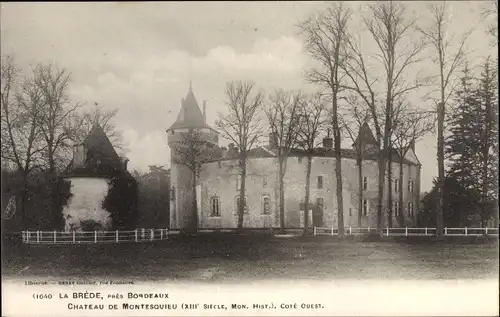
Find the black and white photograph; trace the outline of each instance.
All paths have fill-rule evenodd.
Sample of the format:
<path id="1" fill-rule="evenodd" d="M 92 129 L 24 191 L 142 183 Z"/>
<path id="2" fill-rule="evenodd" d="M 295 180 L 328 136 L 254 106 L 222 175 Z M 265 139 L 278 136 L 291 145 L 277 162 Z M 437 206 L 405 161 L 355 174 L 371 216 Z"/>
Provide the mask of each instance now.
<path id="1" fill-rule="evenodd" d="M 64 316 L 499 316 L 498 100 L 498 0 L 475 1 L 212 1 L 0 2 L 1 104 L 1 173 L 2 317 Z"/>

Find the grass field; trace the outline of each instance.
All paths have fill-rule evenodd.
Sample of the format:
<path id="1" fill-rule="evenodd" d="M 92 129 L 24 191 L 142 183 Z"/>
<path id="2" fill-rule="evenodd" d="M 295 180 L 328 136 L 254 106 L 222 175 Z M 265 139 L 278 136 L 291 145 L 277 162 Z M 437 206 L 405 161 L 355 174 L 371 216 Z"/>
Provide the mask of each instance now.
<path id="1" fill-rule="evenodd" d="M 498 243 L 460 238 L 450 241 L 435 242 L 418 240 L 394 239 L 387 241 L 356 241 L 348 239 L 339 242 L 335 237 L 283 238 L 255 235 L 207 234 L 194 237 L 173 237 L 169 240 L 154 243 L 89 245 L 21 245 L 3 249 L 3 277 L 26 277 L 121 278 L 156 281 L 160 280 L 205 282 L 233 282 L 284 279 L 315 279 L 324 281 L 342 279 L 415 279 L 423 280 L 448 279 L 477 279 L 498 278 Z"/>

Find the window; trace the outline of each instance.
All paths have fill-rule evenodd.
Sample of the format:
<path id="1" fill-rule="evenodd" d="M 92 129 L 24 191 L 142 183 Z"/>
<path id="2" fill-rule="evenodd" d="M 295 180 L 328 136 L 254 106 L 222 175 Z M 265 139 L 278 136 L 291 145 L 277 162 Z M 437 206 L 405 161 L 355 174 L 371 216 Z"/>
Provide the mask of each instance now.
<path id="1" fill-rule="evenodd" d="M 237 197 L 236 200 L 236 214 L 238 214 L 240 203 L 240 197 Z M 248 213 L 247 200 L 245 196 L 244 203 L 244 213 L 246 214 Z"/>
<path id="2" fill-rule="evenodd" d="M 400 212 L 399 207 L 400 207 L 399 205 L 399 201 L 394 201 L 394 213 L 396 217 L 400 216 Z"/>
<path id="3" fill-rule="evenodd" d="M 241 182 L 241 175 L 237 175 L 236 186 L 236 190 L 240 190 Z"/>
<path id="4" fill-rule="evenodd" d="M 368 177 L 363 177 L 363 189 L 366 190 L 368 189 Z"/>
<path id="5" fill-rule="evenodd" d="M 217 196 L 213 196 L 211 199 L 210 203 L 211 209 L 211 217 L 219 217 L 221 216 L 220 211 L 220 201 L 218 197 Z"/>
<path id="6" fill-rule="evenodd" d="M 302 157 L 299 156 L 298 159 L 298 163 L 301 164 L 302 162 Z"/>
<path id="7" fill-rule="evenodd" d="M 266 195 L 265 194 L 262 198 L 262 214 L 270 214 L 271 209 L 270 206 L 270 197 Z"/>
<path id="8" fill-rule="evenodd" d="M 267 188 L 268 182 L 267 176 L 263 176 L 263 188 Z"/>
<path id="9" fill-rule="evenodd" d="M 395 179 L 394 184 L 396 194 L 397 192 L 398 194 L 399 188 L 399 179 Z"/>
<path id="10" fill-rule="evenodd" d="M 363 215 L 366 216 L 367 216 L 369 209 L 369 205 L 368 200 L 364 199 L 366 200 L 363 200 Z"/>
<path id="11" fill-rule="evenodd" d="M 175 201 L 175 186 L 172 186 L 170 194 L 170 199 L 173 201 Z"/>
<path id="12" fill-rule="evenodd" d="M 410 180 L 408 183 L 408 192 L 413 193 L 413 181 Z"/>
<path id="13" fill-rule="evenodd" d="M 317 181 L 317 185 L 318 189 L 322 189 L 323 187 L 323 176 L 318 176 Z"/>
<path id="14" fill-rule="evenodd" d="M 408 202 L 408 214 L 409 216 L 413 216 L 413 206 L 412 202 Z"/>

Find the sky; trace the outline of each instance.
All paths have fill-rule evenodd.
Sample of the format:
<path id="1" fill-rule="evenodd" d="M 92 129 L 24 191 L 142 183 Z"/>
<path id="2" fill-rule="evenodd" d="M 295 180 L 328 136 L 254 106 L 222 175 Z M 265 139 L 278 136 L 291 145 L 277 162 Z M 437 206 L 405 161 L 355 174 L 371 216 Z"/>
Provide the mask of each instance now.
<path id="1" fill-rule="evenodd" d="M 311 58 L 304 52 L 303 41 L 296 24 L 328 5 L 322 2 L 132 2 L 26 3 L 10 2 L 1 4 L 1 55 L 13 55 L 19 67 L 24 70 L 37 63 L 53 62 L 71 73 L 70 93 L 72 100 L 82 102 L 89 108 L 96 102 L 106 109 L 119 109 L 114 123 L 123 134 L 130 168 L 145 172 L 150 164 L 168 167 L 170 154 L 165 131 L 175 121 L 182 99 L 187 93 L 190 82 L 201 107 L 202 99 L 207 101 L 207 123 L 213 125 L 218 113 L 225 113 L 224 86 L 230 80 L 247 80 L 255 83 L 255 88 L 268 94 L 277 88 L 310 90 L 315 88 L 304 80 L 304 71 L 312 65 Z M 489 20 L 482 19 L 480 14 L 483 9 L 493 5 L 491 1 L 447 2 L 450 14 L 450 32 L 459 34 L 465 30 L 474 29 L 467 43 L 470 62 L 478 64 L 487 56 L 496 52 L 485 32 Z M 422 164 L 422 190 L 429 190 L 437 174 L 436 151 L 436 136 L 432 133 L 416 143 L 416 152 Z M 427 7 L 432 2 L 405 2 L 422 26 L 429 22 Z M 353 11 L 352 28 L 360 28 L 361 17 L 366 15 L 369 2 L 347 2 Z M 425 108 L 428 102 L 414 95 L 413 101 Z M 435 69 L 428 58 L 420 68 L 427 70 Z M 366 36 L 361 38 L 364 46 L 373 47 L 369 40 Z M 363 29 L 355 31 L 363 35 Z"/>

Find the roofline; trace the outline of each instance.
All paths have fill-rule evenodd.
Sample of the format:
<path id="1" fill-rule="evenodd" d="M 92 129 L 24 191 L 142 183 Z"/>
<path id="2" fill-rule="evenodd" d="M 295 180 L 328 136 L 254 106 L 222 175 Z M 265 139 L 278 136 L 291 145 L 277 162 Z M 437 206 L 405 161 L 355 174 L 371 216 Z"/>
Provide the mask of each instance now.
<path id="1" fill-rule="evenodd" d="M 204 126 L 206 127 L 194 127 L 184 126 L 173 128 L 169 127 L 171 128 L 166 129 L 166 131 L 167 133 L 172 130 L 183 129 L 208 129 L 214 132 L 218 135 L 220 135 L 220 132 L 219 132 L 213 128 L 208 125 Z"/>

